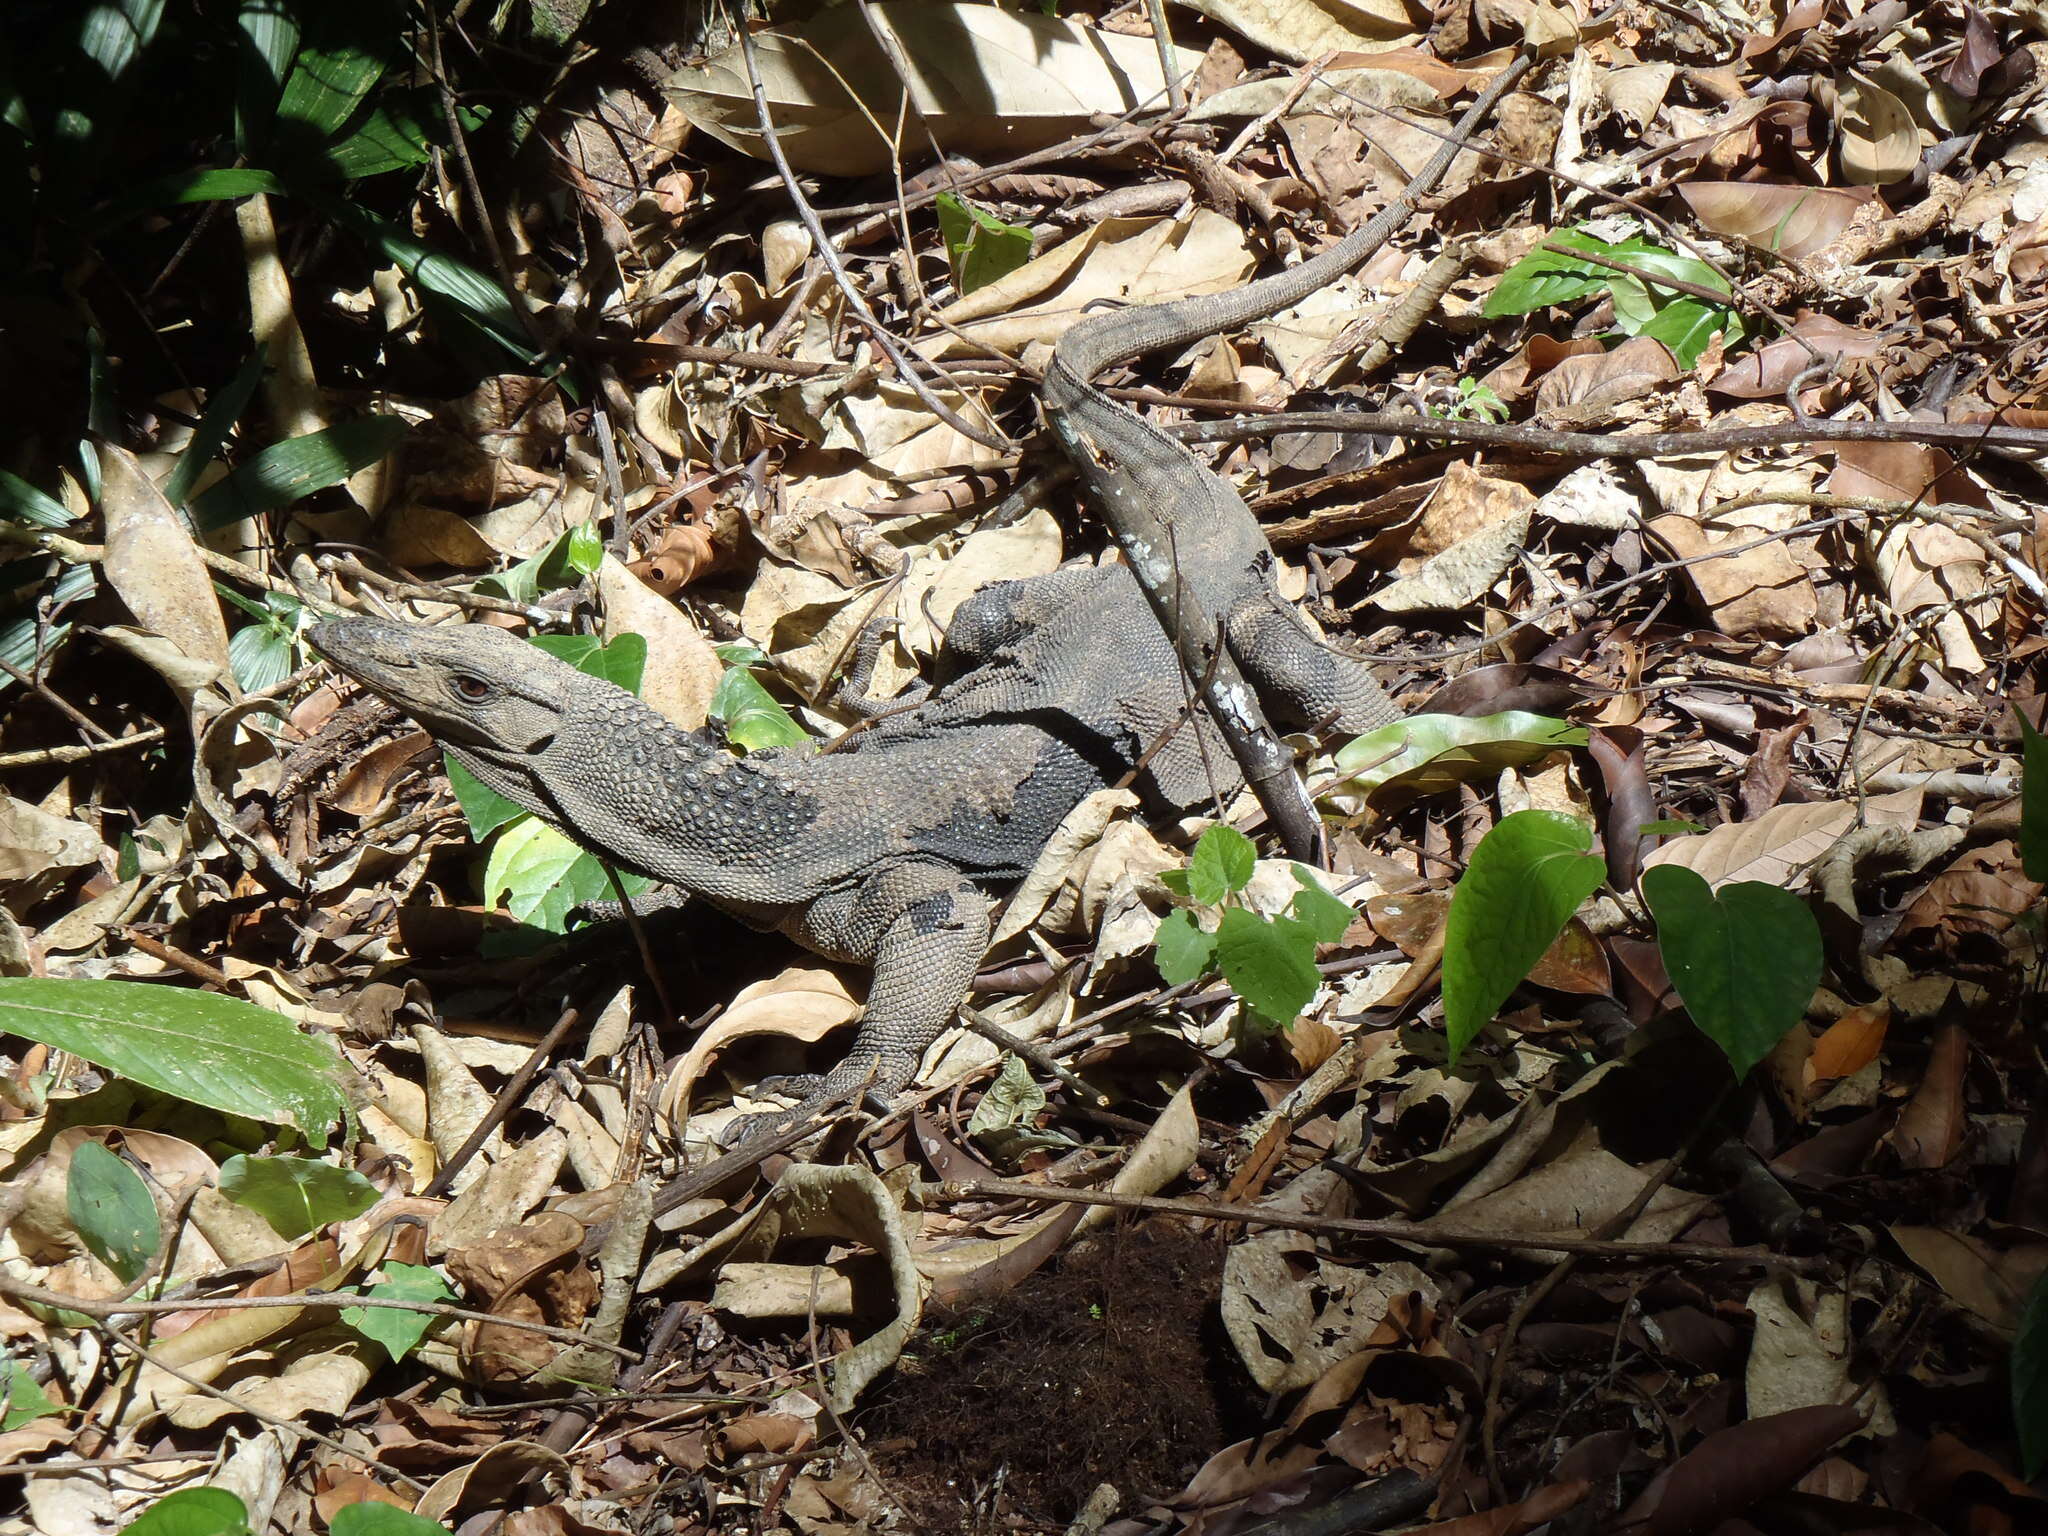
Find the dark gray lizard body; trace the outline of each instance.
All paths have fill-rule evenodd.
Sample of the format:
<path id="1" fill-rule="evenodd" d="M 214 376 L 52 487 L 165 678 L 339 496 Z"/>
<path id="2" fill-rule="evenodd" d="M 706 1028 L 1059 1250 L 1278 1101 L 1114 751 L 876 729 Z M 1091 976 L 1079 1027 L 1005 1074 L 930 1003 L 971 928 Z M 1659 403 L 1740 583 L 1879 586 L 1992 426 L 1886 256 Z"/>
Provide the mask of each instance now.
<path id="1" fill-rule="evenodd" d="M 429 628 L 355 619 L 319 625 L 312 640 L 337 666 L 413 715 L 483 781 L 599 855 L 774 929 L 828 957 L 874 967 L 874 981 L 854 1048 L 795 1113 L 865 1085 L 886 1095 L 907 1084 L 925 1047 L 952 1021 L 987 946 L 991 895 L 1023 875 L 1074 804 L 1145 765 L 1137 786 L 1159 808 L 1187 809 L 1240 781 L 1205 714 L 1185 719 L 1190 679 L 1130 569 L 1074 569 L 986 588 L 957 609 L 940 658 L 940 685 L 915 709 L 883 719 L 834 754 L 767 751 L 739 759 L 682 730 L 634 698 L 487 626 Z M 1255 320 L 1300 301 L 1383 242 L 1392 220 L 1377 220 L 1321 257 L 1232 293 L 1089 317 L 1062 338 L 1044 388 L 1047 417 L 1135 559 L 1166 552 L 1181 591 L 1222 629 L 1229 658 L 1274 712 L 1291 723 L 1362 732 L 1397 716 L 1363 665 L 1322 645 L 1273 585 L 1271 553 L 1243 500 L 1183 446 L 1108 399 L 1092 382 L 1113 361 Z M 1401 201 L 1410 208 L 1448 167 L 1450 150 L 1435 158 Z M 1513 67 L 1459 126 L 1460 141 L 1521 67 Z"/>

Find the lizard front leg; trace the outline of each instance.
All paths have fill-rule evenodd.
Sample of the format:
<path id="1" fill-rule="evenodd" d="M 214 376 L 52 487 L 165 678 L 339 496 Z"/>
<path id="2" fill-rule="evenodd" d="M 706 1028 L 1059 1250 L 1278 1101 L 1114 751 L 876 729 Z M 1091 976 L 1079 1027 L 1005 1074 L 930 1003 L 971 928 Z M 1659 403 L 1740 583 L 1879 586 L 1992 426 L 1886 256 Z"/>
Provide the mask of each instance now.
<path id="1" fill-rule="evenodd" d="M 890 1097 L 911 1082 L 925 1049 L 951 1024 L 987 949 L 990 930 L 990 898 L 956 869 L 935 860 L 892 862 L 847 891 L 823 898 L 785 927 L 793 938 L 830 957 L 872 964 L 874 971 L 867 1006 L 851 1050 L 825 1075 L 779 1079 L 775 1087 L 805 1094 L 793 1110 L 746 1117 L 728 1129 L 724 1140 L 747 1139 L 791 1126 L 831 1101 L 864 1092 Z"/>

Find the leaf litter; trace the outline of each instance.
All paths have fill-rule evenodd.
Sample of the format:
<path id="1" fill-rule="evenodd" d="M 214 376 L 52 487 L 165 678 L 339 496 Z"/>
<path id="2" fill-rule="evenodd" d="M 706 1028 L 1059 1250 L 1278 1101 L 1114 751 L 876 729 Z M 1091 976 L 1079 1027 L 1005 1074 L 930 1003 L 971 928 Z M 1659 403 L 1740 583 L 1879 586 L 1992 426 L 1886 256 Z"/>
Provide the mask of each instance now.
<path id="1" fill-rule="evenodd" d="M 0 1294 L 9 1529 L 110 1529 L 203 1491 L 284 1528 L 347 1530 L 373 1504 L 462 1530 L 1247 1530 L 1276 1515 L 1447 1530 L 2035 1524 L 2048 1437 L 2048 1166 L 2037 1022 L 2048 781 L 2038 746 L 2048 185 L 2039 171 L 2048 29 L 2038 11 L 1935 0 L 1581 11 L 1520 0 L 1173 8 L 1091 6 L 1049 14 L 887 1 L 771 14 L 752 65 L 834 259 L 794 215 L 729 17 L 677 38 L 632 8 L 583 36 L 556 10 L 319 21 L 265 39 L 285 99 L 232 122 L 234 37 L 197 16 L 102 37 L 87 77 L 52 33 L 23 118 L 46 156 L 24 286 L 17 450 L 0 485 L 7 800 L 0 804 Z M 1001 918 L 971 1009 L 894 1111 L 715 1178 L 716 1132 L 777 1074 L 828 1064 L 867 982 L 700 908 L 637 911 L 641 940 L 563 924 L 611 881 L 484 826 L 415 729 L 305 668 L 302 627 L 335 607 L 639 644 L 641 696 L 684 727 L 829 740 L 849 670 L 885 701 L 926 672 L 954 607 L 986 582 L 1111 557 L 1035 437 L 1030 386 L 1047 344 L 1092 308 L 1231 288 L 1370 218 L 1437 144 L 1440 123 L 1526 37 L 1549 57 L 1395 244 L 1296 310 L 1111 376 L 1114 396 L 1192 431 L 1264 517 L 1290 589 L 1342 644 L 1377 655 L 1416 727 L 1302 748 L 1333 836 L 1312 924 L 1287 861 L 1187 869 L 1209 822 L 1150 826 L 1127 794 L 1079 806 Z M 125 300 L 84 310 L 54 279 L 86 228 Z M 1583 829 L 1515 856 L 1528 819 Z"/>

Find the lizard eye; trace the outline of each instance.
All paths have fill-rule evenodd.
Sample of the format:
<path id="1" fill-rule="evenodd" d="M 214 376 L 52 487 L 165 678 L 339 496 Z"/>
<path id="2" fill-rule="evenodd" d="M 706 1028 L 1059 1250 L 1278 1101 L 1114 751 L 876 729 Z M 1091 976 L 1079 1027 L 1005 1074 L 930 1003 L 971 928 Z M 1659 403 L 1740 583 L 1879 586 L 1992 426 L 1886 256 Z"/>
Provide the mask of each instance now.
<path id="1" fill-rule="evenodd" d="M 469 675 L 458 674 L 453 679 L 453 685 L 458 694 L 466 700 L 481 701 L 489 696 L 491 689 L 489 684 L 480 678 Z"/>

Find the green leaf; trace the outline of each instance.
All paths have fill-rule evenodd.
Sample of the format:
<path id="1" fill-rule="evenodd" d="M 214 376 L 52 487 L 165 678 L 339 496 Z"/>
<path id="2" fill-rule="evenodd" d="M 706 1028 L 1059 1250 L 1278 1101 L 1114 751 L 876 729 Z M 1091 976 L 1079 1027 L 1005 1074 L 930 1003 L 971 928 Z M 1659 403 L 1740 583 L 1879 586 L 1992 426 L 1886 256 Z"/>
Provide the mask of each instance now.
<path id="1" fill-rule="evenodd" d="M 221 1489 L 198 1487 L 178 1490 L 156 1501 L 136 1520 L 125 1526 L 126 1536 L 248 1536 L 247 1508 L 235 1494 Z"/>
<path id="2" fill-rule="evenodd" d="M 1292 867 L 1301 888 L 1290 905 L 1291 916 L 1310 932 L 1316 943 L 1337 943 L 1348 930 L 1357 915 L 1351 906 L 1323 888 L 1306 866 L 1297 864 Z"/>
<path id="3" fill-rule="evenodd" d="M 502 903 L 516 920 L 557 933 L 566 931 L 570 913 L 579 906 L 614 898 L 613 888 L 603 862 L 536 818 L 528 817 L 507 824 L 491 847 L 484 878 L 484 899 L 487 905 Z M 638 875 L 621 875 L 621 882 L 630 897 L 649 889 L 653 882 Z"/>
<path id="4" fill-rule="evenodd" d="M 1192 912 L 1176 909 L 1162 920 L 1155 939 L 1155 965 L 1162 978 L 1170 985 L 1184 985 L 1215 969 L 1215 935 L 1202 929 Z"/>
<path id="5" fill-rule="evenodd" d="M 206 532 L 296 501 L 313 492 L 339 482 L 386 457 L 411 428 L 399 417 L 373 415 L 269 445 L 190 503 L 199 528 Z"/>
<path id="6" fill-rule="evenodd" d="M 808 741 L 810 736 L 747 667 L 727 667 L 721 676 L 708 707 L 709 717 L 723 723 L 728 740 L 749 752 L 775 747 L 798 745 Z"/>
<path id="7" fill-rule="evenodd" d="M 935 201 L 941 236 L 946 246 L 958 288 L 963 296 L 994 282 L 1028 262 L 1034 240 L 1028 227 L 1010 224 L 948 192 L 939 194 Z"/>
<path id="8" fill-rule="evenodd" d="M 2019 1438 L 2022 1474 L 2028 1482 L 2037 1481 L 2048 1466 L 2048 1272 L 2044 1272 L 2034 1283 L 2022 1311 L 2010 1358 L 2010 1370 L 2013 1412 Z"/>
<path id="9" fill-rule="evenodd" d="M 0 1433 L 9 1433 L 25 1424 L 59 1411 L 61 1405 L 48 1396 L 21 1362 L 13 1360 L 0 1360 L 0 1380 L 4 1380 L 5 1388 L 0 1394 Z"/>
<path id="10" fill-rule="evenodd" d="M 14 474 L 0 469 L 0 516 L 33 525 L 54 528 L 66 526 L 74 519 L 61 502 Z"/>
<path id="11" fill-rule="evenodd" d="M 456 759 L 443 751 L 443 771 L 469 827 L 472 839 L 480 842 L 492 832 L 526 814 L 522 807 L 482 783 Z"/>
<path id="12" fill-rule="evenodd" d="M 1503 769 L 1522 766 L 1557 750 L 1584 747 L 1587 731 L 1562 720 L 1523 711 L 1506 711 L 1482 717 L 1429 714 L 1411 716 L 1352 740 L 1335 754 L 1335 765 L 1348 776 L 1339 787 L 1364 793 L 1369 804 L 1391 810 L 1466 782 L 1495 778 Z"/>
<path id="13" fill-rule="evenodd" d="M 90 1252 L 118 1276 L 124 1286 L 143 1274 L 160 1246 L 161 1234 L 159 1212 L 146 1182 L 128 1162 L 97 1141 L 84 1141 L 74 1149 L 67 1176 L 66 1195 L 69 1218 Z"/>
<path id="14" fill-rule="evenodd" d="M 216 458 L 229 433 L 240 419 L 263 376 L 265 360 L 260 353 L 248 359 L 226 386 L 212 394 L 193 434 L 179 454 L 178 461 L 162 486 L 165 497 L 174 507 L 187 507 L 194 486 L 208 465 Z"/>
<path id="15" fill-rule="evenodd" d="M 637 694 L 643 678 L 647 652 L 646 638 L 628 631 L 607 642 L 585 635 L 547 635 L 534 638 L 531 642 L 539 649 L 586 673 Z"/>
<path id="16" fill-rule="evenodd" d="M 1591 830 L 1576 819 L 1558 812 L 1530 809 L 1507 815 L 1481 839 L 1453 893 L 1446 924 L 1442 986 L 1450 1061 L 1455 1061 L 1564 929 L 1566 923 L 1604 878 L 1604 861 L 1591 854 Z"/>
<path id="17" fill-rule="evenodd" d="M 320 1144 L 347 1106 L 341 1086 L 345 1067 L 330 1041 L 302 1033 L 284 1016 L 237 999 L 164 985 L 105 979 L 0 978 L 0 1030 L 76 1054 L 111 1072 L 162 1092 L 227 1113 L 295 1127 L 310 1143 Z"/>
<path id="18" fill-rule="evenodd" d="M 371 1209 L 381 1197 L 375 1185 L 359 1173 L 317 1160 L 286 1156 L 254 1156 L 238 1153 L 221 1166 L 217 1188 L 226 1199 L 260 1214 L 280 1236 L 292 1241 L 328 1224 L 353 1218 Z"/>
<path id="19" fill-rule="evenodd" d="M 425 87 L 409 90 L 386 89 L 368 116 L 348 137 L 322 151 L 318 170 L 343 179 L 354 180 L 425 163 L 448 138 L 436 88 Z M 488 122 L 490 115 L 487 108 L 463 106 L 456 109 L 465 134 L 475 132 Z"/>
<path id="20" fill-rule="evenodd" d="M 385 1307 L 369 1308 L 345 1308 L 340 1315 L 342 1323 L 381 1346 L 394 1363 L 405 1358 L 440 1319 L 431 1314 Z M 422 1302 L 449 1303 L 457 1298 L 454 1289 L 431 1267 L 389 1262 L 383 1266 L 388 1279 L 366 1289 L 366 1296 Z"/>
<path id="21" fill-rule="evenodd" d="M 2021 789 L 2020 846 L 2023 873 L 2031 881 L 2048 882 L 2048 741 L 2023 714 L 2016 710 L 2023 742 Z"/>
<path id="22" fill-rule="evenodd" d="M 261 622 L 243 626 L 230 636 L 228 651 L 232 675 L 245 693 L 261 692 L 277 685 L 291 674 L 294 648 L 292 635 L 271 624 Z"/>
<path id="23" fill-rule="evenodd" d="M 1596 264 L 1538 248 L 1506 271 L 1487 298 L 1482 313 L 1487 318 L 1500 318 L 1529 313 L 1537 309 L 1568 304 L 1587 296 L 1606 291 L 1615 273 Z M 1568 233 L 1552 237 L 1561 242 L 1571 243 Z"/>
<path id="24" fill-rule="evenodd" d="M 575 585 L 594 572 L 603 561 L 604 544 L 594 525 L 587 522 L 572 525 L 538 554 L 519 562 L 503 572 L 481 577 L 475 584 L 478 591 L 500 595 L 517 602 L 532 604 L 541 594 Z"/>
<path id="25" fill-rule="evenodd" d="M 1206 830 L 1195 845 L 1188 867 L 1188 892 L 1193 900 L 1204 906 L 1218 906 L 1230 895 L 1243 889 L 1251 878 L 1256 866 L 1256 849 L 1249 839 L 1232 827 L 1220 823 Z"/>
<path id="26" fill-rule="evenodd" d="M 1638 327 L 1622 327 L 1633 334 L 1660 341 L 1669 348 L 1681 370 L 1692 367 L 1718 335 L 1723 338 L 1725 348 L 1732 348 L 1744 335 L 1739 315 L 1727 307 L 1708 303 L 1694 296 L 1686 295 L 1672 300 Z"/>
<path id="27" fill-rule="evenodd" d="M 287 156 L 318 149 L 352 117 L 386 70 L 386 57 L 375 45 L 388 43 L 392 34 L 381 28 L 360 28 L 358 39 L 332 50 L 312 46 L 300 48 L 276 108 L 279 151 Z"/>
<path id="28" fill-rule="evenodd" d="M 1215 938 L 1217 965 L 1234 991 L 1260 1019 L 1276 1027 L 1292 1022 L 1308 1004 L 1321 981 L 1314 963 L 1315 936 L 1307 927 L 1287 917 L 1268 919 L 1241 907 L 1225 908 Z"/>
<path id="29" fill-rule="evenodd" d="M 236 147 L 243 156 L 255 153 L 274 118 L 279 95 L 300 42 L 300 25 L 287 0 L 241 0 L 237 18 L 239 45 L 237 50 Z"/>
<path id="30" fill-rule="evenodd" d="M 447 1528 L 426 1518 L 381 1501 L 365 1501 L 338 1509 L 328 1526 L 329 1536 L 448 1536 Z"/>
<path id="31" fill-rule="evenodd" d="M 1695 1024 L 1721 1047 L 1738 1079 L 1744 1077 L 1802 1017 L 1820 982 L 1823 954 L 1818 925 L 1806 903 L 1781 888 L 1759 882 L 1731 883 L 1714 890 L 1697 872 L 1673 863 L 1645 869 L 1639 885 L 1657 923 L 1659 949 L 1673 986 Z"/>

